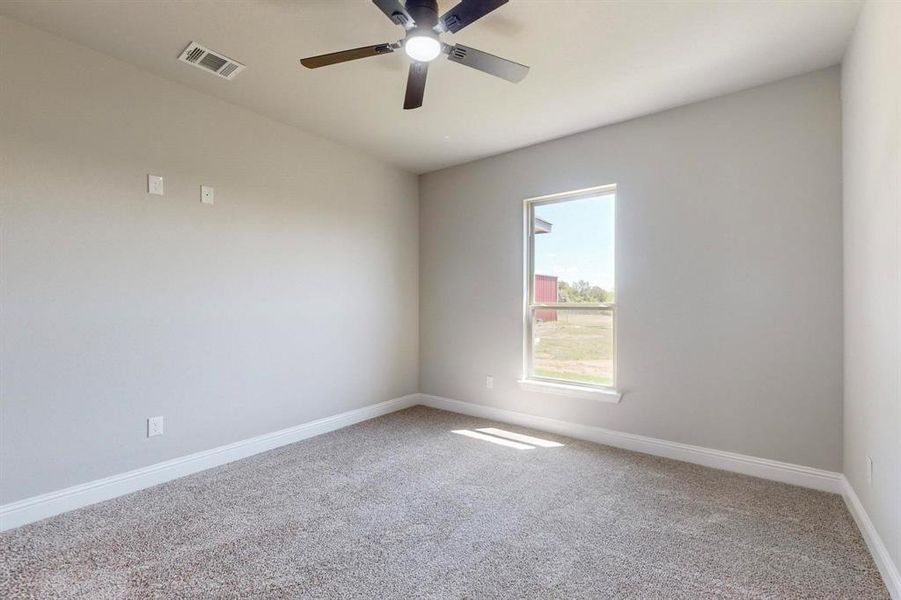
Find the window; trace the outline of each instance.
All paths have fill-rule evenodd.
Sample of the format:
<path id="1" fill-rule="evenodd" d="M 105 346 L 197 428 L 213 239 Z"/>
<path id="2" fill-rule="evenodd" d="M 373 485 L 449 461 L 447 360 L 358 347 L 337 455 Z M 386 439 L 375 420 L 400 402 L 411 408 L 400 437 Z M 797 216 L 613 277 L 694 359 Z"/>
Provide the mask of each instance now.
<path id="1" fill-rule="evenodd" d="M 525 201 L 526 253 L 524 383 L 562 384 L 590 390 L 613 391 L 616 385 L 615 336 L 616 313 L 614 267 L 615 185 L 532 199 Z"/>

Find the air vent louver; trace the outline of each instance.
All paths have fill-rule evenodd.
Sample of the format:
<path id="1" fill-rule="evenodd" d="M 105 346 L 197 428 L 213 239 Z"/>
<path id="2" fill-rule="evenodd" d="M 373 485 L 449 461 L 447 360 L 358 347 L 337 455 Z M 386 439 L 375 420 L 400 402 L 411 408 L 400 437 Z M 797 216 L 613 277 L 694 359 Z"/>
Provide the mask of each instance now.
<path id="1" fill-rule="evenodd" d="M 184 60 L 191 63 L 195 63 L 199 58 L 205 54 L 204 50 L 198 47 L 194 47 L 187 55 Z"/>
<path id="2" fill-rule="evenodd" d="M 229 63 L 219 71 L 219 75 L 223 77 L 228 78 L 233 71 L 239 67 L 233 63 Z"/>
<path id="3" fill-rule="evenodd" d="M 212 51 L 205 47 L 192 41 L 179 57 L 179 60 L 186 63 L 226 79 L 231 80 L 246 67 L 244 65 L 226 57 L 220 53 Z"/>

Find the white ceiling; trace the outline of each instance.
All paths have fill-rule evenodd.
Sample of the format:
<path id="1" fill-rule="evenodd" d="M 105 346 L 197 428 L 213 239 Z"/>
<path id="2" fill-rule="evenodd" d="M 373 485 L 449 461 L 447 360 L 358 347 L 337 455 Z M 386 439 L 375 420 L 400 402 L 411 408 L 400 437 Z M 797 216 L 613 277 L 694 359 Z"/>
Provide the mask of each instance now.
<path id="1" fill-rule="evenodd" d="M 403 34 L 368 0 L 146 0 L 1 0 L 0 13 L 60 35 L 206 93 L 370 153 L 413 172 L 425 172 L 840 63 L 859 11 L 858 0 L 626 1 L 574 0 L 514 0 L 459 33 L 443 37 L 532 66 L 525 81 L 515 85 L 439 58 L 430 70 L 423 108 L 412 111 L 402 111 L 407 62 L 402 52 L 310 71 L 298 65 L 301 57 L 400 39 Z M 192 39 L 247 65 L 248 69 L 230 83 L 175 60 Z M 457 0 L 440 0 L 442 12 Z"/>

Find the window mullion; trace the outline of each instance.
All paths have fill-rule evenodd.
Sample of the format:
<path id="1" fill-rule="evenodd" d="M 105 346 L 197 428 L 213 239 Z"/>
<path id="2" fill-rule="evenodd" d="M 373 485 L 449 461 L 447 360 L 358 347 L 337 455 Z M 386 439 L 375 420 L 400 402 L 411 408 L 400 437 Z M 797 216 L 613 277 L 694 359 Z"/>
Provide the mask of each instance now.
<path id="1" fill-rule="evenodd" d="M 614 303 L 601 305 L 580 304 L 576 303 L 560 304 L 539 304 L 533 303 L 528 306 L 533 310 L 539 309 L 560 310 L 597 310 L 601 311 L 608 310 L 616 310 L 616 304 Z"/>

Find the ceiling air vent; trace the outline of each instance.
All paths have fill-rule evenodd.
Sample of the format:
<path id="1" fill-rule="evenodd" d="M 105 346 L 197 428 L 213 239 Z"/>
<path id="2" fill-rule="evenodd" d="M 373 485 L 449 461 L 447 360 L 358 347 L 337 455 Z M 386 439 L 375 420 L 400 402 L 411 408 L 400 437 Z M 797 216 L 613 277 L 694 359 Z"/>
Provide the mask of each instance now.
<path id="1" fill-rule="evenodd" d="M 217 75 L 223 78 L 231 80 L 245 68 L 245 65 L 228 58 L 221 54 L 213 51 L 195 42 L 191 42 L 179 56 L 179 60 L 186 63 Z"/>

